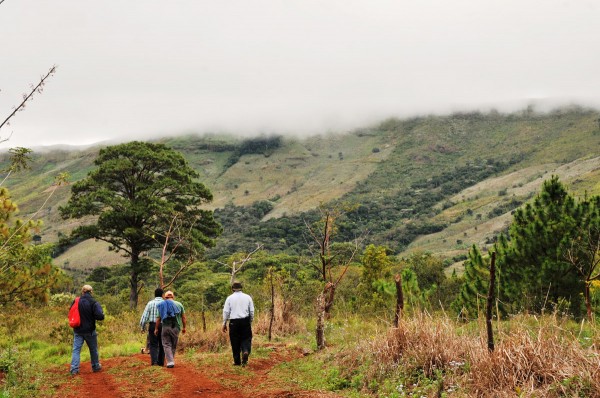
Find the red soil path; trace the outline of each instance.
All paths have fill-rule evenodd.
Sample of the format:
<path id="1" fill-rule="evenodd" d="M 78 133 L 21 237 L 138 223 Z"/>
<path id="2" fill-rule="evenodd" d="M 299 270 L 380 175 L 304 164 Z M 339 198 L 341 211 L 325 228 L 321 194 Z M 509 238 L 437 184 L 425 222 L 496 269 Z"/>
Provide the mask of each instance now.
<path id="1" fill-rule="evenodd" d="M 175 367 L 170 369 L 149 366 L 149 355 L 139 354 L 128 357 L 119 357 L 102 359 L 103 370 L 93 374 L 89 362 L 82 362 L 79 376 L 68 376 L 64 383 L 57 382 L 58 389 L 52 396 L 56 398 L 127 398 L 172 396 L 177 398 L 198 397 L 223 398 L 235 397 L 250 398 L 334 398 L 338 395 L 317 391 L 300 391 L 294 388 L 283 389 L 274 382 L 272 387 L 269 386 L 268 374 L 275 365 L 302 355 L 300 353 L 281 352 L 274 350 L 268 358 L 252 359 L 242 372 L 234 371 L 232 366 L 228 369 L 214 369 L 214 365 L 209 369 L 204 369 L 199 365 L 187 362 L 184 358 L 177 359 Z M 68 373 L 68 365 L 60 376 L 65 381 L 64 373 Z M 228 386 L 241 386 L 238 390 Z"/>

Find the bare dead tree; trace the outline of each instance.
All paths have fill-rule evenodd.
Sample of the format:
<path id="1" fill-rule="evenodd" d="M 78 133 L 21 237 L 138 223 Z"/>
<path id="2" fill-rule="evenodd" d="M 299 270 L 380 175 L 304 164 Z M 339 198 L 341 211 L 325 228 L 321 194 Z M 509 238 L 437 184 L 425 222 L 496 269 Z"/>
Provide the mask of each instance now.
<path id="1" fill-rule="evenodd" d="M 194 223 L 189 223 L 186 227 L 183 221 L 184 214 L 180 213 L 174 213 L 165 232 L 154 231 L 152 236 L 155 240 L 163 242 L 160 261 L 158 261 L 150 257 L 146 254 L 146 258 L 159 265 L 159 285 L 164 289 L 172 285 L 179 275 L 190 267 L 196 260 L 199 254 L 192 243 L 191 236 Z M 165 282 L 164 274 L 167 264 L 177 257 L 181 260 L 178 264 L 178 268 L 171 277 L 169 281 Z"/>
<path id="2" fill-rule="evenodd" d="M 254 254 L 263 248 L 263 244 L 257 244 L 257 247 L 252 251 L 248 253 L 245 257 L 238 261 L 236 260 L 232 260 L 231 264 L 224 263 L 216 260 L 216 262 L 227 267 L 231 269 L 230 286 L 235 280 L 236 275 L 243 267 L 243 266 L 249 262 Z"/>
<path id="3" fill-rule="evenodd" d="M 336 288 L 339 284 L 346 274 L 349 267 L 359 249 L 363 237 L 355 239 L 350 255 L 347 258 L 338 260 L 331 250 L 332 238 L 335 232 L 335 222 L 344 212 L 338 208 L 330 209 L 320 208 L 321 214 L 321 220 L 314 225 L 310 225 L 305 222 L 308 232 L 317 250 L 318 261 L 317 265 L 313 264 L 319 273 L 320 278 L 324 283 L 323 288 L 316 300 L 316 313 L 317 317 L 316 334 L 316 341 L 318 349 L 325 349 L 325 338 L 324 333 L 326 320 L 329 319 L 332 306 L 334 302 Z M 309 245 L 309 250 L 313 250 L 313 245 Z M 334 267 L 338 273 L 334 273 Z"/>

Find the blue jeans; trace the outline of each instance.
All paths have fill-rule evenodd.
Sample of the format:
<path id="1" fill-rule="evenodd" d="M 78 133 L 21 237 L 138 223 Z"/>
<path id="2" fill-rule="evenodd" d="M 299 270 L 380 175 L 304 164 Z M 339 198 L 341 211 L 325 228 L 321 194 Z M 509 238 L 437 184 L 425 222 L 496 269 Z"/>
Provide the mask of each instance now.
<path id="1" fill-rule="evenodd" d="M 70 370 L 72 372 L 78 372 L 80 367 L 80 356 L 81 350 L 83 346 L 84 340 L 87 345 L 89 349 L 91 362 L 92 370 L 96 370 L 100 368 L 98 347 L 97 338 L 97 334 L 96 330 L 91 332 L 83 333 L 80 334 L 74 331 L 74 337 L 72 357 L 71 361 Z"/>

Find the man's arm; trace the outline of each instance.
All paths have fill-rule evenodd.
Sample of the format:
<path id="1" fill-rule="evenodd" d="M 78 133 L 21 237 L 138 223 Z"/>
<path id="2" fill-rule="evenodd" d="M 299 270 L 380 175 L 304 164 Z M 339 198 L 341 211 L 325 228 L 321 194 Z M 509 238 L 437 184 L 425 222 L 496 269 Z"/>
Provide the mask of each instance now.
<path id="1" fill-rule="evenodd" d="M 159 327 L 161 323 L 161 318 L 157 316 L 155 325 L 154 334 L 156 336 L 158 336 Z"/>
<path id="2" fill-rule="evenodd" d="M 93 310 L 94 318 L 99 321 L 104 320 L 105 316 L 102 309 L 101 304 L 96 301 L 93 306 Z"/>
<path id="3" fill-rule="evenodd" d="M 140 322 L 139 322 L 142 333 L 145 329 L 145 325 L 148 320 L 147 320 L 149 313 L 149 305 L 147 304 L 140 319 Z"/>
<path id="4" fill-rule="evenodd" d="M 227 322 L 229 318 L 231 310 L 229 297 L 228 297 L 225 302 L 223 310 L 223 322 L 222 331 L 225 332 L 227 331 Z"/>
<path id="5" fill-rule="evenodd" d="M 186 317 L 185 313 L 182 313 L 182 333 L 185 334 L 186 330 Z"/>

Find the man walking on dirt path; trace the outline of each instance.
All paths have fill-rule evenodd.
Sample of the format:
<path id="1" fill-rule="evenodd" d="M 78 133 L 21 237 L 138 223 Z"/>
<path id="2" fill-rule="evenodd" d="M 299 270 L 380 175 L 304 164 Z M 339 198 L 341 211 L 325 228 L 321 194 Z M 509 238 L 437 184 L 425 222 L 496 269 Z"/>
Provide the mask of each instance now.
<path id="1" fill-rule="evenodd" d="M 227 332 L 227 321 L 229 321 L 229 334 L 234 362 L 234 366 L 246 366 L 251 352 L 252 334 L 251 324 L 254 317 L 254 307 L 252 297 L 242 292 L 243 287 L 241 283 L 236 281 L 232 285 L 233 292 L 225 301 L 223 312 L 223 325 L 222 329 L 224 333 Z"/>
<path id="2" fill-rule="evenodd" d="M 171 291 L 167 291 L 164 296 L 164 300 L 157 304 L 158 314 L 156 320 L 154 332 L 155 336 L 159 336 L 159 330 L 162 324 L 162 331 L 160 334 L 167 364 L 167 368 L 173 368 L 175 365 L 174 359 L 180 331 L 185 335 L 186 329 L 186 319 L 184 307 L 180 302 L 174 300 L 174 293 Z"/>
<path id="3" fill-rule="evenodd" d="M 161 337 L 162 327 L 158 327 L 158 336 L 154 333 L 156 326 L 156 319 L 158 316 L 158 312 L 157 305 L 163 301 L 163 288 L 157 288 L 154 292 L 154 298 L 148 302 L 141 317 L 140 322 L 141 331 L 144 332 L 146 329 L 146 324 L 148 324 L 147 338 L 149 342 L 151 365 L 164 366 L 164 361 L 165 355 Z"/>
<path id="4" fill-rule="evenodd" d="M 92 371 L 97 372 L 103 368 L 99 362 L 99 357 L 96 326 L 96 320 L 101 321 L 105 317 L 101 306 L 92 296 L 92 288 L 89 284 L 82 287 L 82 293 L 80 297 L 78 306 L 80 317 L 80 326 L 73 329 L 74 333 L 74 337 L 72 357 L 70 367 L 70 371 L 71 375 L 75 375 L 79 374 L 80 364 L 80 354 L 84 341 L 89 348 Z"/>

